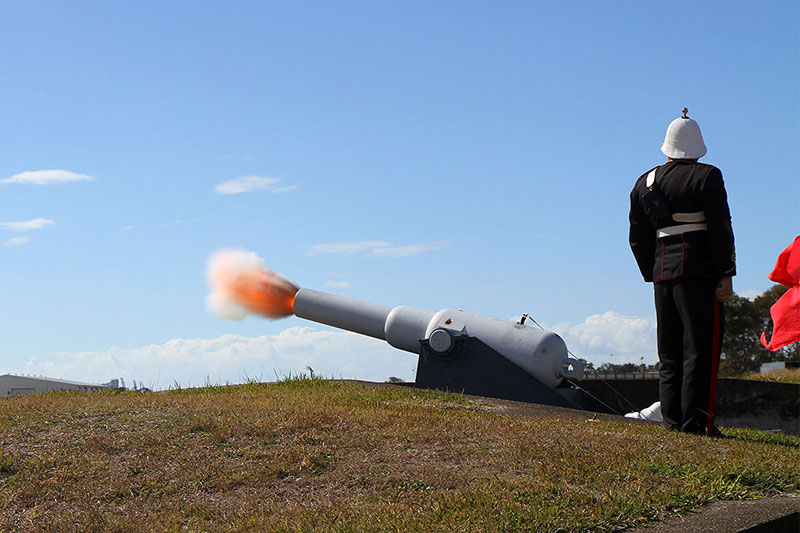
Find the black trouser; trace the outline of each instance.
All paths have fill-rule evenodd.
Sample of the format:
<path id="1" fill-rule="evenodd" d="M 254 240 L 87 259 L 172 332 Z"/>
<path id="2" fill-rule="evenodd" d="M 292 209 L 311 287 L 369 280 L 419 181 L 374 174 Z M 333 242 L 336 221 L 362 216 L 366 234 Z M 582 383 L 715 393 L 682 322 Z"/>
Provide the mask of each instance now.
<path id="1" fill-rule="evenodd" d="M 714 411 L 716 400 L 716 376 L 724 324 L 723 305 L 714 299 L 714 292 L 718 281 L 712 279 L 684 278 L 655 283 L 655 304 L 657 316 L 657 334 L 660 368 L 660 393 L 661 409 L 664 426 L 668 429 L 705 434 L 714 422 L 710 418 Z"/>

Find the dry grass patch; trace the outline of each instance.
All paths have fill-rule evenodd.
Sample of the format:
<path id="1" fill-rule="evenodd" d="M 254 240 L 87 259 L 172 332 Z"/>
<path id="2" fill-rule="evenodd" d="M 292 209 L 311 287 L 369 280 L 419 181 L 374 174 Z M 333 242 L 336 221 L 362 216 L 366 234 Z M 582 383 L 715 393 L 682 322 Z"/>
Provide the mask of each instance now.
<path id="1" fill-rule="evenodd" d="M 147 394 L 57 394 L 0 400 L 0 530 L 51 531 L 76 530 L 119 531 L 400 531 L 404 530 L 481 531 L 516 530 L 609 531 L 682 512 L 715 499 L 738 499 L 800 491 L 800 439 L 732 429 L 735 439 L 717 440 L 667 433 L 656 426 L 575 418 L 529 418 L 507 414 L 502 407 L 451 394 L 314 379 L 295 379 L 276 384 L 199 388 Z"/>
<path id="2" fill-rule="evenodd" d="M 763 381 L 783 382 L 792 383 L 800 383 L 800 368 L 787 368 L 785 369 L 775 370 L 762 373 L 753 373 L 745 376 L 745 379 L 751 379 Z"/>

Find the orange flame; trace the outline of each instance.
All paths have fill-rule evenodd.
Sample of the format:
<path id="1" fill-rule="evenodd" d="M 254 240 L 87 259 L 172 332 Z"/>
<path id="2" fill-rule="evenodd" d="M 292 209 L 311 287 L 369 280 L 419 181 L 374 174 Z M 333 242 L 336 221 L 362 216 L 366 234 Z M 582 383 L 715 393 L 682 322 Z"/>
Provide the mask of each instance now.
<path id="1" fill-rule="evenodd" d="M 222 317 L 240 320 L 249 313 L 256 313 L 269 318 L 280 318 L 293 314 L 294 299 L 299 288 L 296 284 L 265 268 L 261 259 L 254 253 L 241 250 L 229 249 L 217 252 L 210 257 L 208 265 L 208 277 L 212 290 L 207 302 L 209 310 Z"/>

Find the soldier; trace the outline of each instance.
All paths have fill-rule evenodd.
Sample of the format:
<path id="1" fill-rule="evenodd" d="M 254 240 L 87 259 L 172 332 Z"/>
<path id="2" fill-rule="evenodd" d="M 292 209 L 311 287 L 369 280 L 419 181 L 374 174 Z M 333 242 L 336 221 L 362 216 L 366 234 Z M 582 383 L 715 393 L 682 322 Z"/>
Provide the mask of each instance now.
<path id="1" fill-rule="evenodd" d="M 713 424 L 716 396 L 717 375 L 724 323 L 723 304 L 732 294 L 732 276 L 736 274 L 733 230 L 721 171 L 717 167 L 697 162 L 707 152 L 698 123 L 688 117 L 685 107 L 682 115 L 669 125 L 661 150 L 668 158 L 667 162 L 644 173 L 637 181 L 630 195 L 630 245 L 645 281 L 654 283 L 659 361 L 661 411 L 664 425 L 668 429 L 700 434 L 720 435 Z"/>

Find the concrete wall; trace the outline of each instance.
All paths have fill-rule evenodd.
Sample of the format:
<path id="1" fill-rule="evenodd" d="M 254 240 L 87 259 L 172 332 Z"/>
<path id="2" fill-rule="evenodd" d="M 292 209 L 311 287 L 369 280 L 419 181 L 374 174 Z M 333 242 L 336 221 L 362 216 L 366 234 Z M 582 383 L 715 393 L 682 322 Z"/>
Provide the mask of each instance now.
<path id="1" fill-rule="evenodd" d="M 763 430 L 779 430 L 788 434 L 800 435 L 800 384 L 737 379 L 721 378 L 719 382 L 716 421 L 721 426 L 753 428 Z M 622 414 L 643 409 L 659 400 L 658 379 L 588 379 L 580 382 L 580 386 L 605 403 Z"/>
<path id="2" fill-rule="evenodd" d="M 720 378 L 717 413 L 717 420 L 721 426 L 746 427 L 767 430 L 780 430 L 788 434 L 800 435 L 800 384 Z"/>
<path id="3" fill-rule="evenodd" d="M 44 377 L 18 376 L 9 374 L 0 376 L 0 398 L 24 394 L 39 393 L 64 390 L 69 390 L 87 392 L 105 390 L 109 387 L 102 385 L 98 385 L 49 379 Z"/>

